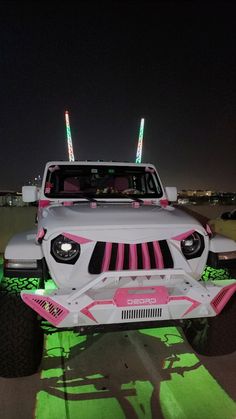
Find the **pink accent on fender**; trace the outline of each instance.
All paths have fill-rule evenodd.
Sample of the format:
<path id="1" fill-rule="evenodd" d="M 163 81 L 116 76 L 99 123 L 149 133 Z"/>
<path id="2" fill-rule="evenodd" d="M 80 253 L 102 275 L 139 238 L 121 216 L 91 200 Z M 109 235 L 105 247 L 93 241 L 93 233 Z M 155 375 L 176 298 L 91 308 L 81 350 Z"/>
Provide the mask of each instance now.
<path id="1" fill-rule="evenodd" d="M 109 270 L 110 258 L 111 258 L 112 244 L 111 242 L 106 242 L 105 250 L 103 258 L 102 266 L 102 270 L 100 271 L 104 272 Z"/>
<path id="2" fill-rule="evenodd" d="M 81 236 L 77 236 L 69 233 L 63 232 L 62 235 L 80 244 L 84 244 L 90 242 L 92 242 L 92 240 L 86 238 Z"/>
<path id="3" fill-rule="evenodd" d="M 49 200 L 39 200 L 38 208 L 39 207 L 40 208 L 44 208 L 49 206 L 51 201 Z"/>
<path id="4" fill-rule="evenodd" d="M 168 292 L 166 287 L 162 286 L 156 287 L 147 287 L 125 288 L 121 288 L 116 290 L 114 297 L 114 301 L 117 307 L 136 306 L 141 306 L 161 304 L 167 304 L 169 300 Z"/>
<path id="5" fill-rule="evenodd" d="M 236 290 L 236 284 L 232 284 L 222 288 L 219 293 L 215 296 L 211 303 L 211 305 L 214 310 L 217 314 L 219 314 L 232 296 Z"/>
<path id="6" fill-rule="evenodd" d="M 24 302 L 34 310 L 41 316 L 47 320 L 51 323 L 56 326 L 63 321 L 65 317 L 69 314 L 69 310 L 59 304 L 55 302 L 49 297 L 34 294 L 22 293 L 21 296 Z"/>
<path id="7" fill-rule="evenodd" d="M 182 317 L 183 317 L 190 312 L 199 306 L 201 303 L 189 297 L 185 296 L 171 296 L 169 299 L 169 301 L 177 301 L 186 300 L 192 303 L 192 307 L 191 305 L 182 315 Z"/>
<path id="8" fill-rule="evenodd" d="M 166 199 L 162 199 L 161 198 L 160 203 L 163 208 L 165 208 L 169 205 L 169 201 Z"/>
<path id="9" fill-rule="evenodd" d="M 97 203 L 95 202 L 90 202 L 90 208 L 97 208 Z"/>
<path id="10" fill-rule="evenodd" d="M 151 269 L 150 258 L 148 250 L 148 246 L 147 243 L 143 243 L 141 244 L 142 250 L 143 267 L 143 269 Z"/>
<path id="11" fill-rule="evenodd" d="M 129 258 L 129 269 L 132 270 L 138 269 L 137 268 L 137 248 L 136 244 L 130 244 L 129 251 L 130 251 Z"/>
<path id="12" fill-rule="evenodd" d="M 214 234 L 213 233 L 210 226 L 207 224 L 206 225 L 206 231 L 210 237 Z"/>
<path id="13" fill-rule="evenodd" d="M 159 243 L 155 241 L 154 243 L 153 241 L 153 245 L 155 257 L 156 267 L 159 269 L 163 269 L 164 267 L 164 263 L 162 254 Z"/>
<path id="14" fill-rule="evenodd" d="M 140 207 L 140 203 L 138 202 L 132 202 L 132 204 L 131 204 L 133 208 L 139 208 Z"/>
<path id="15" fill-rule="evenodd" d="M 111 304 L 115 305 L 114 304 L 112 300 L 96 300 L 98 301 L 94 301 L 87 306 L 80 310 L 82 314 L 83 314 L 88 317 L 92 320 L 98 323 L 94 316 L 93 315 L 89 310 L 93 307 L 97 305 L 102 305 Z"/>
<path id="16" fill-rule="evenodd" d="M 123 269 L 124 257 L 124 244 L 122 243 L 118 243 L 118 248 L 116 264 L 116 270 L 121 270 Z"/>
<path id="17" fill-rule="evenodd" d="M 186 231 L 186 232 L 174 237 L 172 237 L 172 241 L 173 240 L 181 241 L 185 239 L 193 233 L 196 231 L 194 230 L 188 230 L 190 231 Z"/>
<path id="18" fill-rule="evenodd" d="M 45 231 L 42 227 L 38 232 L 36 236 L 36 241 L 39 241 L 41 238 L 42 240 L 45 234 Z"/>

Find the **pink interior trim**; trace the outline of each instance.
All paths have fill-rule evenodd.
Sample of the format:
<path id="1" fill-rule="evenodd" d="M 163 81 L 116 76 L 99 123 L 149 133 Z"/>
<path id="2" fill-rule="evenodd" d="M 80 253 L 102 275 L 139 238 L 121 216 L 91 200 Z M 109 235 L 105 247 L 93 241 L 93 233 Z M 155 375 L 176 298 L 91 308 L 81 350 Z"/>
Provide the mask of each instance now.
<path id="1" fill-rule="evenodd" d="M 230 299 L 236 290 L 236 284 L 232 284 L 222 288 L 219 293 L 215 296 L 211 303 L 211 305 L 216 313 L 219 314 Z"/>
<path id="2" fill-rule="evenodd" d="M 63 232 L 62 235 L 80 244 L 84 244 L 90 242 L 92 242 L 92 240 L 86 238 L 81 236 L 74 235 L 69 233 Z"/>
<path id="3" fill-rule="evenodd" d="M 174 240 L 181 241 L 185 239 L 193 233 L 196 231 L 194 230 L 191 230 L 187 231 L 183 233 L 180 234 L 180 235 L 173 237 L 172 236 L 172 240 Z"/>
<path id="4" fill-rule="evenodd" d="M 40 208 L 44 208 L 49 206 L 50 204 L 50 200 L 39 200 L 38 208 L 39 207 Z"/>
<path id="5" fill-rule="evenodd" d="M 148 250 L 148 246 L 147 243 L 143 243 L 141 244 L 142 250 L 143 267 L 145 269 L 151 269 L 150 258 Z"/>
<path id="6" fill-rule="evenodd" d="M 124 261 L 124 244 L 122 243 L 118 243 L 118 248 L 116 264 L 116 270 L 122 270 Z"/>
<path id="7" fill-rule="evenodd" d="M 102 272 L 108 271 L 109 269 L 111 255 L 112 247 L 112 243 L 110 242 L 106 242 L 105 250 L 102 265 Z"/>
<path id="8" fill-rule="evenodd" d="M 137 269 L 137 248 L 136 244 L 130 244 L 129 250 L 130 250 L 129 264 L 129 268 L 130 270 L 134 270 Z"/>
<path id="9" fill-rule="evenodd" d="M 69 314 L 69 310 L 54 301 L 49 297 L 42 296 L 34 294 L 22 293 L 21 296 L 24 302 L 34 310 L 41 316 L 56 326 L 63 321 L 65 317 Z"/>
<path id="10" fill-rule="evenodd" d="M 121 288 L 116 290 L 114 297 L 114 301 L 117 307 L 136 306 L 156 305 L 159 304 L 167 304 L 169 300 L 168 291 L 166 287 L 162 286 L 155 287 L 147 287 L 125 288 Z"/>
<path id="11" fill-rule="evenodd" d="M 200 305 L 201 303 L 189 297 L 185 296 L 171 296 L 169 299 L 169 301 L 181 301 L 186 300 L 192 303 L 192 305 L 182 314 L 182 318 L 183 317 L 190 312 Z"/>
<path id="12" fill-rule="evenodd" d="M 163 269 L 164 267 L 164 263 L 162 253 L 158 242 L 154 241 L 153 244 L 154 251 L 155 257 L 156 267 L 160 269 Z"/>

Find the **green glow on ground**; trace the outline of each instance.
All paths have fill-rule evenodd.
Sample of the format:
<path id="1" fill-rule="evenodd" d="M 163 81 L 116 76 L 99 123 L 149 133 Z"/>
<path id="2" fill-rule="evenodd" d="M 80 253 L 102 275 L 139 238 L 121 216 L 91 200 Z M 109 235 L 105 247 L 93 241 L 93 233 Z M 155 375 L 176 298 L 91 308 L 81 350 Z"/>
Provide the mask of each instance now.
<path id="1" fill-rule="evenodd" d="M 148 381 L 136 381 L 133 383 L 133 388 L 135 388 L 136 392 L 136 396 L 127 396 L 127 399 L 132 406 L 137 416 L 137 418 L 152 418 L 151 403 L 151 399 L 153 391 L 153 387 L 151 383 Z"/>
<path id="2" fill-rule="evenodd" d="M 182 343 L 184 342 L 183 338 L 180 333 L 176 327 L 164 327 L 160 328 L 148 329 L 143 329 L 139 331 L 142 335 L 143 334 L 154 337 L 161 340 L 166 346 L 171 346 L 175 344 Z"/>
<path id="3" fill-rule="evenodd" d="M 165 419 L 190 419 L 194 418 L 208 419 L 211 417 L 215 419 L 231 419 L 235 418 L 236 412 L 236 407 L 235 403 L 224 391 L 203 365 L 199 365 L 199 360 L 193 353 L 180 355 L 180 360 L 172 365 L 173 373 L 171 373 L 171 381 L 162 381 L 160 391 L 160 397 L 163 413 Z M 185 368 L 191 365 L 197 365 L 196 369 L 192 368 L 191 371 L 187 371 L 182 374 L 174 371 L 180 367 Z"/>
<path id="4" fill-rule="evenodd" d="M 234 402 L 225 392 L 207 370 L 194 353 L 179 353 L 179 345 L 183 343 L 182 334 L 174 327 L 166 327 L 158 329 L 149 329 L 139 330 L 141 334 L 155 338 L 162 342 L 169 350 L 170 355 L 162 361 L 162 370 L 157 378 L 157 390 L 154 390 L 153 383 L 146 381 L 135 380 L 125 383 L 114 389 L 103 386 L 103 375 L 98 373 L 86 375 L 86 371 L 83 371 L 83 365 L 77 376 L 70 379 L 70 366 L 65 367 L 65 361 L 69 361 L 68 355 L 73 347 L 83 352 L 87 337 L 78 335 L 72 332 L 58 333 L 48 336 L 46 343 L 46 351 L 45 362 L 49 356 L 57 358 L 59 368 L 44 370 L 41 375 L 42 383 L 46 380 L 48 391 L 42 390 L 37 394 L 36 419 L 43 419 L 47 417 L 54 419 L 62 418 L 79 419 L 120 419 L 127 418 L 127 412 L 131 409 L 131 416 L 135 414 L 138 419 L 153 419 L 152 410 L 154 404 L 159 405 L 165 419 L 208 419 L 212 417 L 216 419 L 234 419 L 236 415 L 236 406 Z M 58 362 L 60 357 L 65 360 L 62 363 Z M 81 370 L 85 373 L 83 377 Z M 67 369 L 63 370 L 62 365 Z"/>
<path id="5" fill-rule="evenodd" d="M 66 401 L 58 397 L 50 395 L 50 397 L 46 391 L 40 391 L 38 394 L 38 402 L 36 408 L 35 419 L 43 419 L 47 418 L 54 419 L 101 419 L 127 419 L 122 410 L 118 401 L 114 397 L 108 398 L 110 399 L 103 398 L 95 400 L 91 399 L 76 401 Z M 47 408 L 48 403 L 50 403 L 50 416 L 47 416 L 48 409 Z"/>

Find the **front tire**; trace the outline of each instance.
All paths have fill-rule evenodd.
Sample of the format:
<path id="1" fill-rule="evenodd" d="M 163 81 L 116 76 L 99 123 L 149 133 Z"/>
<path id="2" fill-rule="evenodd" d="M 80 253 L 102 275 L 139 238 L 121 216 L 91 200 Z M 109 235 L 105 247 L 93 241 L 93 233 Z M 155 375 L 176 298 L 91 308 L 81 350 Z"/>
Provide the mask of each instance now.
<path id="1" fill-rule="evenodd" d="M 5 278 L 1 284 L 0 293 L 0 376 L 8 378 L 19 377 L 31 375 L 37 372 L 42 358 L 44 334 L 42 330 L 36 313 L 21 300 L 19 287 L 11 277 L 10 282 Z M 15 278 L 18 283 L 21 279 Z"/>
<path id="2" fill-rule="evenodd" d="M 236 350 L 236 292 L 223 309 L 220 314 L 214 317 L 201 319 L 195 319 L 189 320 L 184 330 L 185 337 L 194 350 L 199 354 L 209 356 L 216 356 L 230 354 Z"/>

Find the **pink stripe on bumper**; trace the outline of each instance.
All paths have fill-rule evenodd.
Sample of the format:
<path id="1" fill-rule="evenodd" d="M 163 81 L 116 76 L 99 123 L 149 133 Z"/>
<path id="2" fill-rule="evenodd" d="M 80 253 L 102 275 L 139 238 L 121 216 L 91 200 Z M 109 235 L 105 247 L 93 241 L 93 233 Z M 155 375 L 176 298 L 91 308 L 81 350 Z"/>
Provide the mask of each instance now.
<path id="1" fill-rule="evenodd" d="M 170 296 L 169 301 L 186 301 L 184 300 L 191 302 L 192 304 L 182 315 L 181 317 L 183 317 L 190 312 L 199 306 L 202 303 L 198 302 L 198 301 L 186 296 Z"/>
<path id="2" fill-rule="evenodd" d="M 69 314 L 69 310 L 62 306 L 58 303 L 54 302 L 50 297 L 42 296 L 34 294 L 22 293 L 21 296 L 24 302 L 34 310 L 41 316 L 56 326 L 61 323 L 64 318 Z"/>
<path id="3" fill-rule="evenodd" d="M 232 285 L 225 286 L 214 298 L 211 303 L 211 305 L 214 310 L 217 314 L 219 314 L 232 296 L 236 290 L 236 284 L 230 284 Z"/>

